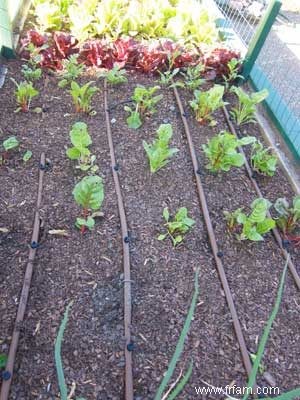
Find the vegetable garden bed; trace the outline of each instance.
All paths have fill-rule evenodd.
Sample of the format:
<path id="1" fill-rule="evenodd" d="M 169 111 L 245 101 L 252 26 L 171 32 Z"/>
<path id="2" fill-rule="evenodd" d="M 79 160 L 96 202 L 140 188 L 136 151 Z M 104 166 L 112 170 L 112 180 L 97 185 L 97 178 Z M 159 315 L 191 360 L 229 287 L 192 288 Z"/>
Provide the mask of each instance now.
<path id="1" fill-rule="evenodd" d="M 1 141 L 14 136 L 19 143 L 13 150 L 3 151 L 0 172 L 1 186 L 0 205 L 0 244 L 1 248 L 0 293 L 1 327 L 0 354 L 8 353 L 27 260 L 36 202 L 41 152 L 45 153 L 47 159 L 42 199 L 40 235 L 25 320 L 18 328 L 20 337 L 10 395 L 11 399 L 52 399 L 60 398 L 54 356 L 54 345 L 66 304 L 72 303 L 61 349 L 67 387 L 86 399 L 117 400 L 124 398 L 124 345 L 133 357 L 133 383 L 135 399 L 153 399 L 178 342 L 194 291 L 195 271 L 199 271 L 199 294 L 192 324 L 172 381 L 184 373 L 193 359 L 192 375 L 178 399 L 201 399 L 194 388 L 205 386 L 204 382 L 224 388 L 228 385 L 246 387 L 247 377 L 226 299 L 217 271 L 198 194 L 192 161 L 182 117 L 188 122 L 198 161 L 197 173 L 201 179 L 218 247 L 218 257 L 222 260 L 249 354 L 254 359 L 263 329 L 273 308 L 285 261 L 272 233 L 267 232 L 261 241 L 237 240 L 241 230 L 235 220 L 230 229 L 224 215 L 241 207 L 249 215 L 251 203 L 258 197 L 243 165 L 216 172 L 207 168 L 208 160 L 203 147 L 222 131 L 230 131 L 221 107 L 212 114 L 215 124 L 208 121 L 197 121 L 190 103 L 194 97 L 193 92 L 181 86 L 178 90 L 184 109 L 182 116 L 172 87 L 164 86 L 158 74 L 143 74 L 131 69 L 129 59 L 125 57 L 128 81 L 116 86 L 109 84 L 107 92 L 97 70 L 89 65 L 75 81 L 80 85 L 93 81 L 89 86 L 97 88 L 87 113 L 75 112 L 70 91 L 76 89 L 70 78 L 59 86 L 62 76 L 52 71 L 43 70 L 41 79 L 33 82 L 40 95 L 32 98 L 29 111 L 16 113 L 15 82 L 22 82 L 21 61 L 7 62 L 7 79 L 0 93 L 0 127 Z M 283 393 L 300 385 L 299 312 L 299 291 L 292 276 L 288 273 L 281 305 L 259 369 L 257 380 L 259 386 L 278 387 Z M 82 214 L 72 195 L 75 186 L 83 177 L 96 175 L 102 178 L 104 189 L 104 201 L 94 221 L 87 219 L 89 206 Z M 137 112 L 132 97 L 137 84 L 149 88 L 159 84 L 156 112 L 140 115 L 142 125 L 136 130 L 128 126 L 129 108 Z M 264 197 L 274 204 L 278 198 L 296 199 L 289 181 L 278 165 L 273 176 L 254 174 Z M 122 243 L 126 239 L 130 250 L 132 305 L 130 349 L 124 338 L 123 291 L 128 282 L 124 277 Z M 155 173 L 151 173 L 145 148 L 150 149 L 159 128 L 168 130 L 172 126 L 169 148 L 176 149 L 166 157 Z M 96 158 L 91 160 L 86 153 L 79 163 L 66 155 L 78 152 L 71 149 L 70 132 L 78 122 L 85 123 L 92 141 L 85 144 Z M 198 77 L 211 79 L 198 85 L 203 93 L 213 87 L 212 79 L 220 78 L 234 54 L 225 51 L 225 60 L 204 57 L 206 71 L 198 72 Z M 139 51 L 139 64 L 154 73 L 162 64 L 164 72 L 170 60 L 164 51 L 156 53 Z M 43 67 L 65 66 L 63 60 L 69 56 L 70 45 L 67 50 L 45 51 L 39 61 Z M 297 228 L 293 235 L 281 232 L 283 241 L 299 274 L 299 240 Z M 125 239 L 122 234 L 113 170 L 118 173 L 129 231 Z M 187 208 L 186 231 L 173 233 L 166 222 L 171 222 L 181 207 Z M 248 123 L 236 128 L 240 138 L 252 136 L 264 144 L 264 139 L 256 124 Z M 95 46 L 89 54 L 80 52 L 81 61 L 95 66 L 103 57 L 102 48 Z M 105 116 L 108 111 L 117 165 L 112 164 Z M 174 59 L 183 72 L 186 61 L 196 64 L 195 58 L 179 53 Z M 229 111 L 237 104 L 237 98 L 232 92 L 224 95 Z M 121 55 L 106 49 L 106 60 L 121 61 Z M 247 159 L 251 159 L 251 142 L 245 148 Z M 62 41 L 56 43 L 68 43 L 64 34 Z M 220 398 L 215 393 L 206 398 Z M 108 109 L 103 106 L 107 95 Z M 173 76 L 178 83 L 179 72 Z M 23 157 L 31 151 L 33 157 Z M 277 215 L 273 206 L 270 214 Z M 4 374 L 1 379 L 11 379 Z"/>

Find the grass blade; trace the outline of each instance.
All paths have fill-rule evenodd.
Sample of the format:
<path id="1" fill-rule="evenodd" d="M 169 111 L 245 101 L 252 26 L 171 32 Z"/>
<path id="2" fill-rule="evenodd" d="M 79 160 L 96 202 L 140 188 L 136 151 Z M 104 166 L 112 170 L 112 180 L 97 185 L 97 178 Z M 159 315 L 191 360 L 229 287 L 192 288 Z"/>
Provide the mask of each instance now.
<path id="1" fill-rule="evenodd" d="M 67 400 L 68 395 L 67 392 L 67 387 L 65 381 L 62 361 L 61 354 L 61 347 L 65 329 L 68 321 L 69 310 L 73 302 L 70 302 L 67 307 L 62 321 L 60 326 L 59 329 L 55 343 L 55 362 L 57 374 L 61 400 Z"/>
<path id="2" fill-rule="evenodd" d="M 170 362 L 166 373 L 159 387 L 155 396 L 154 400 L 161 400 L 162 395 L 168 384 L 173 374 L 178 360 L 183 350 L 185 340 L 187 336 L 191 323 L 194 313 L 198 296 L 199 290 L 198 278 L 199 274 L 199 270 L 197 270 L 195 276 L 195 285 L 193 297 L 190 306 L 181 334 L 177 343 L 175 351 Z"/>
<path id="3" fill-rule="evenodd" d="M 274 321 L 277 315 L 281 301 L 283 293 L 285 278 L 289 259 L 288 255 L 285 265 L 281 278 L 279 287 L 274 307 L 265 328 L 261 339 L 258 346 L 258 349 L 251 373 L 246 386 L 252 388 L 254 384 L 259 367 L 264 354 L 264 352 L 270 332 Z M 242 400 L 247 400 L 250 394 L 247 390 Z"/>
<path id="4" fill-rule="evenodd" d="M 183 377 L 178 383 L 175 388 L 171 393 L 167 400 L 174 400 L 180 393 L 182 391 L 189 380 L 192 373 L 193 367 L 193 363 L 191 360 L 191 362 L 188 369 L 186 373 Z"/>
<path id="5" fill-rule="evenodd" d="M 276 397 L 270 398 L 265 399 L 267 400 L 293 400 L 300 397 L 300 388 L 298 388 L 282 394 Z"/>

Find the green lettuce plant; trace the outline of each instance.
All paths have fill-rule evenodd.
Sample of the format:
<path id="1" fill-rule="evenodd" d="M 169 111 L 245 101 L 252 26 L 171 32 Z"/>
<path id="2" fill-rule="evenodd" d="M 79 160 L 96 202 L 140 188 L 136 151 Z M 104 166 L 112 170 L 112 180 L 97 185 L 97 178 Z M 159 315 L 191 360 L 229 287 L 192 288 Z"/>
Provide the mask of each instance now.
<path id="1" fill-rule="evenodd" d="M 148 114 L 152 114 L 156 112 L 156 106 L 158 102 L 162 99 L 163 95 L 154 95 L 161 87 L 157 86 L 147 88 L 143 85 L 139 85 L 134 89 L 134 93 L 131 99 L 132 99 L 135 104 L 135 108 L 131 108 L 127 106 L 124 107 L 124 110 L 130 113 L 129 117 L 127 119 L 127 123 L 130 128 L 134 129 L 138 129 L 142 124 L 142 118 Z"/>
<path id="2" fill-rule="evenodd" d="M 19 107 L 17 108 L 16 112 L 20 111 L 24 112 L 28 112 L 29 110 L 32 98 L 38 96 L 39 92 L 39 91 L 34 88 L 32 83 L 30 82 L 22 81 L 24 82 L 17 83 L 12 77 L 11 79 L 16 86 L 15 95 L 17 103 Z"/>
<path id="3" fill-rule="evenodd" d="M 155 173 L 162 168 L 168 163 L 170 162 L 170 158 L 179 150 L 175 148 L 169 148 L 169 143 L 172 137 L 173 133 L 172 126 L 169 124 L 161 124 L 157 131 L 157 137 L 152 144 L 149 144 L 145 141 L 143 141 L 143 146 L 149 160 L 151 173 Z"/>
<path id="4" fill-rule="evenodd" d="M 75 107 L 76 112 L 82 112 L 86 113 L 91 114 L 92 110 L 91 102 L 94 95 L 98 90 L 99 89 L 91 85 L 95 82 L 91 81 L 82 86 L 78 85 L 75 81 L 71 81 L 71 88 L 70 93 L 73 99 L 73 100 Z"/>
<path id="5" fill-rule="evenodd" d="M 119 85 L 127 82 L 126 71 L 125 69 L 120 69 L 119 66 L 115 66 L 111 69 L 101 73 L 99 76 L 105 78 L 110 85 Z"/>
<path id="6" fill-rule="evenodd" d="M 71 84 L 71 82 L 77 79 L 82 73 L 84 69 L 84 65 L 78 63 L 78 54 L 72 54 L 74 55 L 70 55 L 68 59 L 62 61 L 64 70 L 60 73 L 61 78 L 63 79 L 58 82 L 58 87 L 63 88 L 70 84 Z"/>
<path id="7" fill-rule="evenodd" d="M 259 142 L 257 142 L 252 145 L 251 156 L 251 164 L 253 169 L 257 172 L 264 175 L 271 176 L 275 175 L 277 163 L 277 158 L 273 152 L 271 148 L 266 148 Z"/>
<path id="8" fill-rule="evenodd" d="M 165 221 L 165 225 L 167 230 L 167 232 L 158 236 L 158 240 L 162 241 L 168 237 L 170 237 L 172 241 L 174 247 L 183 242 L 185 234 L 192 228 L 195 222 L 192 218 L 188 217 L 188 212 L 187 208 L 183 207 L 179 208 L 173 219 L 171 219 L 167 206 L 163 211 L 163 217 Z"/>
<path id="9" fill-rule="evenodd" d="M 293 198 L 291 206 L 285 198 L 278 198 L 275 203 L 274 207 L 278 214 L 278 216 L 276 219 L 276 224 L 285 235 L 294 233 L 300 226 L 300 195 L 297 195 Z"/>
<path id="10" fill-rule="evenodd" d="M 96 157 L 92 155 L 88 147 L 92 144 L 92 140 L 88 132 L 87 125 L 83 122 L 76 122 L 72 127 L 70 134 L 70 139 L 73 147 L 67 149 L 66 153 L 69 159 L 78 161 L 78 165 L 77 168 L 83 171 L 87 171 L 90 170 L 93 174 L 98 170 L 98 166 L 94 164 Z"/>
<path id="11" fill-rule="evenodd" d="M 84 177 L 81 181 L 76 184 L 72 193 L 77 204 L 82 207 L 82 216 L 77 218 L 76 221 L 75 226 L 81 230 L 81 233 L 84 233 L 86 229 L 93 230 L 95 223 L 95 218 L 103 215 L 98 210 L 100 209 L 104 198 L 104 188 L 101 177 L 96 175 L 93 175 Z"/>
<path id="12" fill-rule="evenodd" d="M 256 123 L 255 114 L 256 109 L 255 105 L 266 99 L 269 93 L 267 89 L 264 89 L 258 92 L 252 93 L 248 95 L 244 90 L 239 87 L 232 86 L 231 91 L 235 93 L 238 98 L 238 105 L 230 110 L 230 114 L 234 121 L 238 126 L 248 123 Z"/>
<path id="13" fill-rule="evenodd" d="M 272 204 L 266 199 L 262 198 L 258 198 L 252 202 L 251 206 L 252 212 L 248 215 L 243 212 L 243 208 L 239 208 L 233 212 L 229 212 L 225 211 L 224 214 L 228 224 L 230 230 L 241 228 L 241 232 L 236 236 L 240 240 L 260 241 L 264 240 L 263 235 L 265 234 L 274 228 L 276 224 L 272 218 L 267 217 L 268 211 Z"/>
<path id="14" fill-rule="evenodd" d="M 201 124 L 205 124 L 209 121 L 211 126 L 216 125 L 216 121 L 213 119 L 212 114 L 214 111 L 221 107 L 225 104 L 222 99 L 224 94 L 224 86 L 220 85 L 215 85 L 207 91 L 203 91 L 197 90 L 194 91 L 194 99 L 188 102 L 194 111 L 196 116 L 197 121 Z"/>
<path id="15" fill-rule="evenodd" d="M 243 155 L 236 150 L 240 146 L 247 145 L 255 142 L 256 138 L 248 136 L 240 139 L 236 139 L 236 136 L 225 131 L 222 131 L 217 135 L 210 139 L 207 144 L 202 146 L 203 150 L 209 161 L 206 167 L 213 172 L 224 171 L 229 171 L 233 167 L 240 167 L 244 164 L 245 160 Z"/>

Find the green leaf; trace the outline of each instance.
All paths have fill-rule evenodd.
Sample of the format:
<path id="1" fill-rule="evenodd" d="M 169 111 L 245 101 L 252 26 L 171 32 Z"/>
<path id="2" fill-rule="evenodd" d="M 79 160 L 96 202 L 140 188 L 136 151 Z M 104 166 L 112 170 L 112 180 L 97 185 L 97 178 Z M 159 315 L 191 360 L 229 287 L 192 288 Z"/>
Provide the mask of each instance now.
<path id="1" fill-rule="evenodd" d="M 274 228 L 276 224 L 274 220 L 271 218 L 266 218 L 264 221 L 257 223 L 257 229 L 258 233 L 262 235 L 268 232 Z"/>
<path id="2" fill-rule="evenodd" d="M 168 384 L 172 377 L 176 367 L 178 361 L 184 348 L 184 343 L 189 331 L 196 306 L 199 292 L 199 285 L 198 281 L 199 273 L 198 269 L 195 274 L 194 292 L 188 313 L 183 328 L 176 346 L 176 348 L 163 379 L 156 393 L 154 400 L 161 400 L 163 394 L 166 389 Z"/>
<path id="3" fill-rule="evenodd" d="M 62 80 L 58 82 L 58 86 L 59 88 L 63 88 L 67 86 L 69 82 L 67 79 L 62 79 Z"/>
<path id="4" fill-rule="evenodd" d="M 73 302 L 70 302 L 67 307 L 65 312 L 64 317 L 59 328 L 59 329 L 55 343 L 55 363 L 58 380 L 60 395 L 61 400 L 67 400 L 68 395 L 67 391 L 67 387 L 65 381 L 62 361 L 61 354 L 61 348 L 64 334 L 67 323 L 68 322 L 69 310 Z"/>
<path id="5" fill-rule="evenodd" d="M 129 117 L 126 119 L 128 127 L 132 129 L 137 129 L 141 127 L 142 125 L 142 123 L 139 112 L 135 111 L 132 111 Z"/>
<path id="6" fill-rule="evenodd" d="M 193 368 L 193 362 L 191 361 L 188 369 L 185 375 L 181 379 L 170 394 L 167 399 L 168 400 L 174 400 L 181 392 L 182 391 L 189 380 L 191 376 Z"/>
<path id="7" fill-rule="evenodd" d="M 163 217 L 167 223 L 169 221 L 170 213 L 169 215 L 168 207 L 165 207 L 163 211 Z"/>
<path id="8" fill-rule="evenodd" d="M 95 175 L 91 176 L 87 176 L 82 179 L 79 183 L 77 183 L 72 193 L 75 199 L 76 203 L 80 205 L 85 209 L 91 209 L 95 210 L 100 209 L 104 198 L 104 189 L 101 177 Z"/>
<path id="9" fill-rule="evenodd" d="M 67 149 L 66 153 L 69 159 L 74 160 L 75 160 L 79 159 L 81 154 L 79 149 L 78 149 L 74 147 Z"/>
<path id="10" fill-rule="evenodd" d="M 238 140 L 239 144 L 242 145 L 247 145 L 255 143 L 257 139 L 255 137 L 247 136 L 245 137 L 244 137 Z"/>
<path id="11" fill-rule="evenodd" d="M 0 369 L 3 368 L 5 368 L 7 361 L 7 355 L 5 354 L 0 354 Z"/>
<path id="12" fill-rule="evenodd" d="M 95 221 L 93 217 L 89 216 L 86 221 L 85 225 L 86 225 L 88 229 L 92 230 L 93 229 L 95 225 Z"/>
<path id="13" fill-rule="evenodd" d="M 28 150 L 24 153 L 23 157 L 23 161 L 26 162 L 28 162 L 30 160 L 32 156 L 32 152 L 29 150 Z"/>
<path id="14" fill-rule="evenodd" d="M 12 136 L 3 141 L 3 146 L 6 152 L 7 151 L 11 150 L 19 146 L 19 142 L 15 136 Z"/>
<path id="15" fill-rule="evenodd" d="M 164 240 L 167 236 L 167 234 L 160 234 L 157 239 L 160 241 Z"/>

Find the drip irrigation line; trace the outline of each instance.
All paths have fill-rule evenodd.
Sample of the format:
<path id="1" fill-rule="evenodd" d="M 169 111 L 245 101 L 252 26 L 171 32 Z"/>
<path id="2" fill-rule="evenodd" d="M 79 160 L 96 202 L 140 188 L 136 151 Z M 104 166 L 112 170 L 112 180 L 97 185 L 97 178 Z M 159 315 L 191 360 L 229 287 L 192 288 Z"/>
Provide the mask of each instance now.
<path id="1" fill-rule="evenodd" d="M 117 164 L 114 151 L 114 147 L 112 137 L 112 132 L 110 122 L 107 94 L 107 82 L 105 79 L 104 84 L 104 103 L 106 122 L 107 134 L 109 145 L 112 168 L 112 172 L 114 180 L 121 225 L 122 236 L 123 256 L 124 278 L 124 322 L 125 342 L 125 346 L 124 350 L 125 354 L 125 400 L 133 400 L 133 384 L 132 361 L 132 356 L 133 344 L 131 338 L 131 315 L 132 311 L 131 290 L 131 283 L 132 283 L 130 271 L 130 262 L 129 235 L 124 204 L 119 180 L 118 171 L 119 168 L 115 168 Z"/>
<path id="2" fill-rule="evenodd" d="M 284 248 L 281 236 L 276 226 L 272 231 L 277 243 L 281 250 L 283 257 L 287 260 L 289 269 L 292 275 L 296 285 L 300 291 L 300 278 L 295 266 L 289 255 L 289 252 Z M 238 149 L 240 153 L 244 156 L 245 162 L 245 167 L 249 178 L 257 194 L 261 199 L 263 196 L 259 186 L 257 182 L 254 178 L 254 173 L 251 168 L 244 151 L 241 145 Z M 223 112 L 228 126 L 232 134 L 233 134 L 238 138 L 238 134 L 234 127 L 233 123 L 231 122 L 229 114 L 225 106 L 223 106 Z M 267 214 L 268 218 L 273 218 L 268 210 Z"/>
<path id="3" fill-rule="evenodd" d="M 199 166 L 192 138 L 186 116 L 184 110 L 177 88 L 175 86 L 173 89 L 181 116 L 185 131 L 194 171 L 200 203 L 202 210 L 209 238 L 212 251 L 214 257 L 218 272 L 224 291 L 226 299 L 232 318 L 234 328 L 240 349 L 244 366 L 249 377 L 252 369 L 252 364 L 249 355 L 236 309 L 230 288 L 227 279 L 221 258 L 223 254 L 219 251 L 214 231 L 209 212 L 205 194 L 199 172 Z"/>
<path id="4" fill-rule="evenodd" d="M 20 328 L 24 319 L 30 288 L 35 257 L 38 246 L 40 225 L 40 219 L 39 210 L 41 206 L 44 173 L 44 169 L 39 169 L 39 175 L 38 192 L 37 196 L 36 209 L 34 215 L 33 234 L 32 232 L 31 244 L 29 250 L 28 261 L 25 273 L 22 290 L 20 298 L 10 346 L 5 370 L 2 375 L 3 379 L 0 395 L 0 400 L 8 400 L 9 393 L 13 375 L 13 371 L 17 350 L 20 333 Z M 45 154 L 41 153 L 41 164 L 45 165 Z"/>

